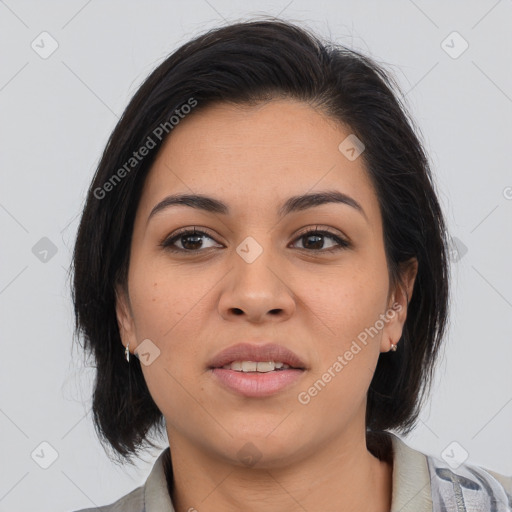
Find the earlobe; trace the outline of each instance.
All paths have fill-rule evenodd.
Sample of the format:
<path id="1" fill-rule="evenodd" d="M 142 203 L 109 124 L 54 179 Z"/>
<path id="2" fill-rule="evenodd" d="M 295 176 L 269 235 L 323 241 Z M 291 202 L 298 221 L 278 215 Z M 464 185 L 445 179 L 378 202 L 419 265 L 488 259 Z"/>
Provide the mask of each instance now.
<path id="1" fill-rule="evenodd" d="M 388 309 L 390 320 L 386 326 L 381 341 L 381 352 L 386 352 L 390 350 L 396 350 L 396 346 L 401 338 L 407 315 L 408 306 L 411 300 L 418 269 L 418 263 L 416 258 L 412 258 L 400 264 L 400 270 L 401 282 L 397 283 L 396 287 L 393 291 L 390 301 L 388 305 Z"/>
<path id="2" fill-rule="evenodd" d="M 123 345 L 127 346 L 129 344 L 135 344 L 133 321 L 129 299 L 126 290 L 120 286 L 116 286 L 115 290 L 116 300 L 116 314 L 120 335 Z"/>
<path id="3" fill-rule="evenodd" d="M 401 307 L 401 313 L 405 315 L 409 304 L 411 300 L 418 269 L 418 263 L 415 257 L 399 264 L 401 282 L 397 283 L 396 288 L 393 294 L 393 300 L 392 305 L 397 302 Z"/>
<path id="4" fill-rule="evenodd" d="M 415 282 L 418 270 L 418 263 L 417 258 L 414 257 L 406 262 L 402 263 L 403 269 L 404 269 L 402 273 L 403 277 L 404 285 L 406 289 L 406 302 L 407 300 L 406 307 L 410 301 L 412 297 Z"/>

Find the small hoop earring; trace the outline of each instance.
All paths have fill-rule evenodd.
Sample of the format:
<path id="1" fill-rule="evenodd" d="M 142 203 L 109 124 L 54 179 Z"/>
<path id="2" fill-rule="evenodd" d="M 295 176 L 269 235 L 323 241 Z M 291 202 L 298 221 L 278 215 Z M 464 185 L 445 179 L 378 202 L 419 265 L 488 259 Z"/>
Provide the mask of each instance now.
<path id="1" fill-rule="evenodd" d="M 128 342 L 125 348 L 125 357 L 127 362 L 129 362 L 130 351 L 129 350 L 129 342 Z"/>
<path id="2" fill-rule="evenodd" d="M 397 345 L 392 343 L 390 349 L 391 351 L 395 352 L 397 349 Z"/>

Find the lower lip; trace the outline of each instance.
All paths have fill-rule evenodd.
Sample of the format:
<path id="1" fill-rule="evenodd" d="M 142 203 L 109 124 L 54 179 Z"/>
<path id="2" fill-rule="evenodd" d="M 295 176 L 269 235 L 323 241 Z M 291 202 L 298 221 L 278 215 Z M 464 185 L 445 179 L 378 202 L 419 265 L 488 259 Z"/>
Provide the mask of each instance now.
<path id="1" fill-rule="evenodd" d="M 305 370 L 295 369 L 291 369 L 260 373 L 244 372 L 220 368 L 213 368 L 212 373 L 218 380 L 228 388 L 238 393 L 247 397 L 264 397 L 276 394 L 299 380 L 303 374 Z"/>

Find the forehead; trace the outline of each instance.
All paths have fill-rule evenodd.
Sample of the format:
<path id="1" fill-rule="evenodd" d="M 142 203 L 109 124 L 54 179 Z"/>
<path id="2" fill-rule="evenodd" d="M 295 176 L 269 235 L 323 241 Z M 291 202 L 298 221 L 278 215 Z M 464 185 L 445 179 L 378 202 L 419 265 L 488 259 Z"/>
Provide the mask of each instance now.
<path id="1" fill-rule="evenodd" d="M 285 157 L 293 162 L 299 161 L 311 154 L 307 162 L 322 155 L 327 156 L 338 150 L 340 136 L 349 135 L 350 130 L 304 103 L 294 100 L 273 100 L 253 106 L 222 103 L 215 103 L 193 113 L 176 126 L 162 148 L 162 153 L 173 156 L 175 160 L 192 156 L 199 163 L 215 160 L 226 161 L 236 155 L 238 161 L 249 165 L 251 161 L 257 163 Z"/>
<path id="2" fill-rule="evenodd" d="M 339 149 L 340 144 L 351 134 L 350 128 L 339 123 L 305 103 L 293 100 L 273 100 L 253 106 L 242 106 L 223 103 L 216 103 L 194 112 L 176 125 L 162 147 L 147 177 L 140 207 L 147 215 L 154 204 L 170 193 L 199 193 L 218 197 L 233 206 L 233 212 L 269 201 L 276 205 L 281 204 L 287 197 L 321 189 L 336 189 L 353 197 L 368 211 L 375 209 L 377 199 L 362 159 L 349 160 Z"/>

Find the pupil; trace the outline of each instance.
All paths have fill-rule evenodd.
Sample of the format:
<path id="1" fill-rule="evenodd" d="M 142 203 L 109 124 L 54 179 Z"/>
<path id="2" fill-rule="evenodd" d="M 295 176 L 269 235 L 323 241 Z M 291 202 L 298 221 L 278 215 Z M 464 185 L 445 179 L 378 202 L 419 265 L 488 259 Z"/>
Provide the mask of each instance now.
<path id="1" fill-rule="evenodd" d="M 193 250 L 195 250 L 199 247 L 196 246 L 199 245 L 200 247 L 202 240 L 202 236 L 200 235 L 186 235 L 182 237 L 182 243 L 183 247 Z M 194 239 L 195 241 L 191 243 L 196 245 L 195 247 L 187 247 L 188 243 L 183 241 L 190 240 L 190 239 Z"/>
<path id="2" fill-rule="evenodd" d="M 316 243 L 314 243 L 312 244 L 314 248 L 321 248 L 323 244 L 322 242 L 323 238 L 323 236 L 321 235 L 309 235 L 306 237 L 308 241 L 311 239 L 316 239 Z M 308 243 L 305 245 L 307 245 L 311 246 L 312 245 Z"/>

